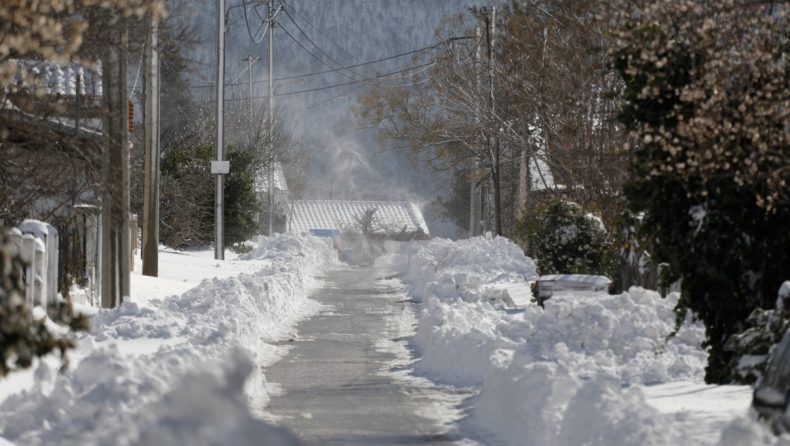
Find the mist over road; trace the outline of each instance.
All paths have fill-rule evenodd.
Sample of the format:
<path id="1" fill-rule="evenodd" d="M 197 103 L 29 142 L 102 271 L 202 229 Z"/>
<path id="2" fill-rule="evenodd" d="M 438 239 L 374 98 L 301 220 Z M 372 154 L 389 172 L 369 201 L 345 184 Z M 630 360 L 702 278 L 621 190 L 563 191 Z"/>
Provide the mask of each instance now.
<path id="1" fill-rule="evenodd" d="M 413 332 L 413 308 L 399 281 L 385 278 L 388 272 L 372 268 L 355 268 L 349 267 L 325 273 L 323 287 L 310 296 L 327 307 L 323 312 L 297 325 L 298 337 L 292 342 L 284 341 L 293 347 L 287 356 L 265 370 L 267 381 L 280 389 L 281 396 L 273 397 L 266 410 L 282 425 L 292 430 L 307 444 L 428 444 L 443 445 L 476 443 L 447 434 L 449 424 L 461 416 L 456 406 L 469 394 L 454 389 L 435 386 L 426 380 L 410 376 L 407 366 L 412 360 L 403 338 Z"/>

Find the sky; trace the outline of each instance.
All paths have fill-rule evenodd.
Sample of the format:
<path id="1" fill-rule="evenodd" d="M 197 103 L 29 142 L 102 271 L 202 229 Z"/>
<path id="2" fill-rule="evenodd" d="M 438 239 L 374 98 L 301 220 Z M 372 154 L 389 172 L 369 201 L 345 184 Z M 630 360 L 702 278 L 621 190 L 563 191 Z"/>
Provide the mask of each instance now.
<path id="1" fill-rule="evenodd" d="M 486 1 L 456 0 L 425 1 L 419 0 L 327 0 L 323 1 L 289 0 L 274 3 L 282 8 L 276 18 L 274 38 L 274 71 L 277 105 L 286 116 L 296 138 L 305 145 L 312 157 L 306 199 L 330 199 L 411 200 L 422 207 L 441 193 L 445 184 L 442 177 L 409 166 L 402 154 L 387 150 L 374 140 L 373 131 L 359 127 L 350 111 L 360 93 L 364 92 L 376 74 L 395 70 L 410 60 L 410 55 L 400 56 L 436 44 L 435 30 L 444 16 L 465 11 L 469 5 Z M 226 92 L 228 103 L 248 100 L 249 56 L 260 59 L 252 65 L 253 96 L 257 106 L 266 106 L 268 90 L 268 35 L 262 38 L 265 28 L 266 7 L 259 7 L 257 11 L 249 7 L 246 19 L 242 8 L 233 8 L 228 15 L 228 32 L 226 38 L 226 82 L 233 82 Z M 192 79 L 193 92 L 198 97 L 207 97 L 213 90 L 215 51 L 216 3 L 204 0 L 191 18 L 201 29 L 204 42 L 193 55 L 198 72 Z M 453 228 L 428 221 L 434 232 L 451 234 Z M 226 9 L 242 3 L 230 1 Z M 356 66 L 347 70 L 338 68 Z"/>

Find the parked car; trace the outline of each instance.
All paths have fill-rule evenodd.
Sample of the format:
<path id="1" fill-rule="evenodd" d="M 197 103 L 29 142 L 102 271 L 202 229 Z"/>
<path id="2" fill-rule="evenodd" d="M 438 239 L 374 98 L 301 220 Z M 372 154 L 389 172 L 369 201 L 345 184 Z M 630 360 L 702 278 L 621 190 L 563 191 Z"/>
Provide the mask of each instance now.
<path id="1" fill-rule="evenodd" d="M 595 275 L 565 274 L 560 275 L 548 275 L 539 277 L 532 286 L 533 295 L 540 306 L 547 300 L 556 292 L 561 291 L 579 291 L 610 292 L 613 287 L 613 282 L 608 277 Z"/>
<path id="2" fill-rule="evenodd" d="M 758 418 L 766 422 L 776 434 L 790 432 L 790 414 L 786 414 L 788 407 L 788 398 L 790 391 L 790 332 L 787 332 L 776 347 L 762 379 L 753 394 L 752 407 L 757 414 Z"/>

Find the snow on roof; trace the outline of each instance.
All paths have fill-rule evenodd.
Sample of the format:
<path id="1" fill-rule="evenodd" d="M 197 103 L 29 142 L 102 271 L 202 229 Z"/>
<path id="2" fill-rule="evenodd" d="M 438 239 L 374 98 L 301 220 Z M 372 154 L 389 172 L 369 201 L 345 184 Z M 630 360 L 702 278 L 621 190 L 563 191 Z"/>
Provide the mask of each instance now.
<path id="1" fill-rule="evenodd" d="M 297 233 L 307 232 L 311 229 L 341 229 L 357 224 L 355 217 L 361 216 L 364 212 L 370 209 L 378 209 L 374 215 L 378 227 L 391 231 L 399 231 L 405 226 L 408 233 L 420 229 L 426 234 L 430 233 L 419 208 L 414 203 L 403 201 L 350 201 L 328 200 L 302 200 L 293 202 L 291 226 L 291 230 Z"/>
<path id="2" fill-rule="evenodd" d="M 275 193 L 289 194 L 288 186 L 280 162 L 274 162 L 274 189 Z M 268 193 L 268 169 L 263 171 L 255 178 L 255 193 Z"/>

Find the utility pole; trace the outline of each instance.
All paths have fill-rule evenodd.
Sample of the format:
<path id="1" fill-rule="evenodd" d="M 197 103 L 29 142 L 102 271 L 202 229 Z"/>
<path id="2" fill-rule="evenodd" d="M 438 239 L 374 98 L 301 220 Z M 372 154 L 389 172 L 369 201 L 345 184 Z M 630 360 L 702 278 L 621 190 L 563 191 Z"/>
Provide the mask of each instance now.
<path id="1" fill-rule="evenodd" d="M 103 121 L 104 144 L 103 165 L 104 190 L 102 196 L 102 260 L 101 303 L 103 308 L 113 308 L 119 306 L 130 293 L 130 223 L 129 166 L 129 112 L 127 90 L 127 33 L 125 20 L 116 16 L 111 20 L 109 41 L 105 51 L 102 77 L 103 89 L 102 99 L 105 110 Z"/>
<path id="2" fill-rule="evenodd" d="M 159 133 L 160 117 L 160 88 L 158 38 L 158 20 L 154 18 L 149 25 L 145 48 L 144 90 L 145 158 L 144 196 L 143 213 L 142 268 L 143 275 L 157 277 L 158 273 L 159 215 L 159 196 L 160 158 Z"/>
<path id="3" fill-rule="evenodd" d="M 229 173 L 229 166 L 223 161 L 224 157 L 224 69 L 225 21 L 225 0 L 217 0 L 217 69 L 216 84 L 217 88 L 216 131 L 216 161 L 212 162 L 212 174 L 216 174 L 215 207 L 215 259 L 224 261 L 224 205 L 223 201 L 224 189 L 223 175 Z"/>
<path id="4" fill-rule="evenodd" d="M 252 67 L 253 63 L 259 60 L 258 56 L 254 58 L 250 55 L 247 59 L 242 59 L 242 61 L 248 61 L 249 65 L 248 67 L 249 91 L 249 102 L 250 116 L 254 115 L 253 114 L 253 78 Z"/>
<path id="5" fill-rule="evenodd" d="M 271 236 L 273 232 L 274 179 L 274 123 L 274 81 L 273 58 L 273 34 L 275 26 L 274 17 L 274 0 L 268 0 L 269 41 L 269 63 L 268 67 L 269 71 L 269 149 L 270 159 L 268 177 L 268 212 L 269 216 L 268 229 L 268 235 Z"/>
<path id="6" fill-rule="evenodd" d="M 472 177 L 470 196 L 470 221 L 469 238 L 479 235 L 481 232 L 480 223 L 482 218 L 482 214 L 481 210 L 482 206 L 482 189 L 481 184 Z M 475 45 L 474 72 L 476 80 L 476 88 L 479 94 L 481 87 L 480 76 L 478 72 L 480 61 L 480 47 L 479 42 L 481 34 L 479 26 L 475 29 L 475 35 L 474 39 Z M 480 122 L 479 112 L 477 113 L 475 119 L 479 128 Z M 479 169 L 478 165 L 475 170 Z"/>
<path id="7" fill-rule="evenodd" d="M 494 222 L 496 235 L 502 235 L 501 200 L 500 150 L 500 144 L 498 132 L 494 130 L 496 111 L 495 102 L 494 79 L 495 46 L 496 28 L 496 14 L 497 10 L 496 6 L 492 6 L 489 26 L 488 39 L 488 55 L 489 59 L 488 68 L 491 109 L 491 120 L 489 124 L 489 134 L 493 131 L 493 147 L 489 146 L 492 151 L 492 176 L 494 192 Z"/>

